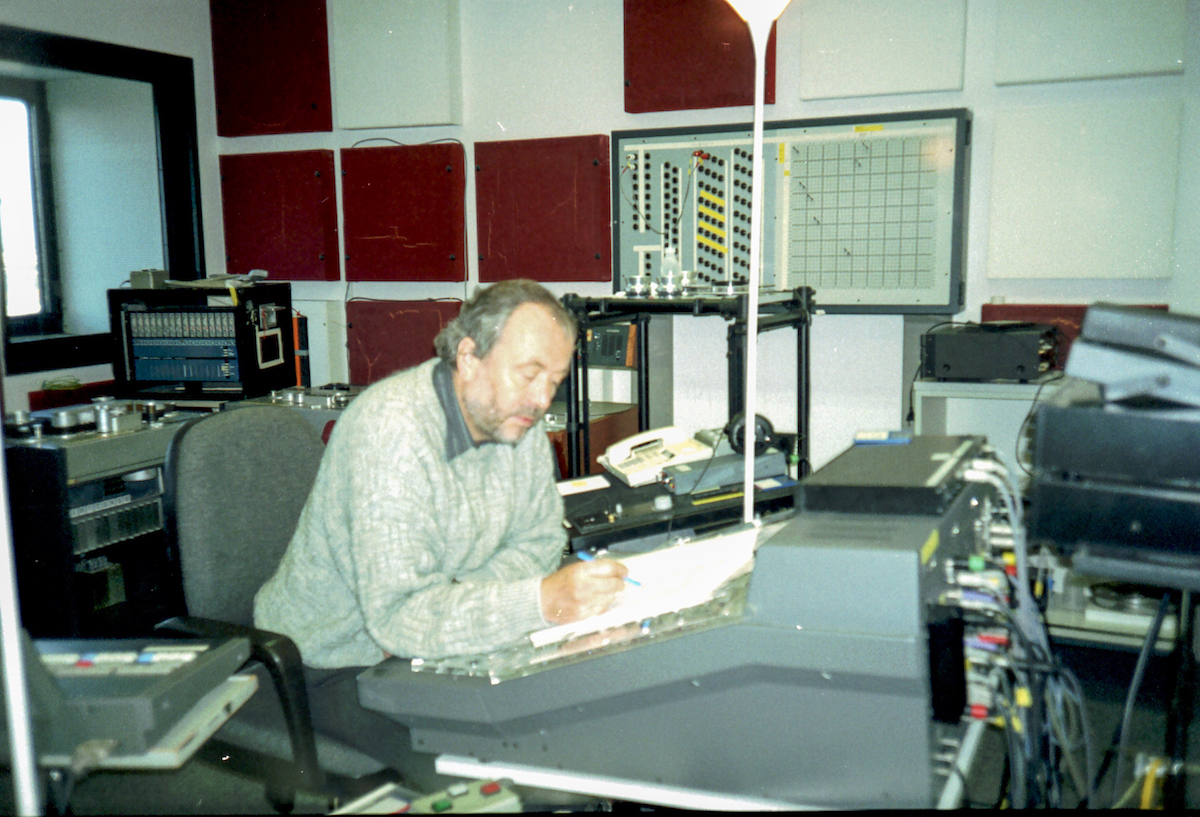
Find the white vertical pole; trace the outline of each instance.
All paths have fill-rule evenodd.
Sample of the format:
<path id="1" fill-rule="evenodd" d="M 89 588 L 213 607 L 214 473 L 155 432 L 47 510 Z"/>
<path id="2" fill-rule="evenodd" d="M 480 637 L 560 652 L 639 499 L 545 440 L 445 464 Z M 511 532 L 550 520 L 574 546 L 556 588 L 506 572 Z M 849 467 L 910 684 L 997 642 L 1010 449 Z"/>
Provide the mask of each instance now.
<path id="1" fill-rule="evenodd" d="M 42 806 L 33 743 L 27 684 L 24 672 L 23 647 L 15 577 L 15 567 L 7 474 L 7 460 L 2 423 L 4 412 L 3 392 L 0 390 L 0 670 L 3 674 L 7 723 L 15 798 L 15 813 L 21 815 L 42 814 Z M 4 273 L 3 254 L 0 247 L 0 336 L 5 328 L 7 316 L 6 288 L 3 284 Z M 0 348 L 0 381 L 6 373 L 3 350 Z"/>
<path id="2" fill-rule="evenodd" d="M 6 461 L 0 459 L 0 654 L 7 705 L 7 723 L 17 815 L 36 815 L 42 813 L 41 793 L 37 783 L 36 759 L 34 753 L 28 691 L 24 669 L 23 646 L 17 597 Z M 3 448 L 3 434 L 0 430 L 0 449 Z"/>
<path id="3" fill-rule="evenodd" d="M 754 69 L 755 85 L 752 154 L 751 224 L 745 355 L 745 393 L 743 402 L 745 434 L 743 504 L 744 522 L 749 523 L 754 519 L 754 486 L 756 422 L 758 303 L 761 257 L 764 172 L 763 141 L 765 81 L 765 59 L 766 47 L 774 17 L 755 9 L 749 12 L 748 18 L 755 55 Z"/>

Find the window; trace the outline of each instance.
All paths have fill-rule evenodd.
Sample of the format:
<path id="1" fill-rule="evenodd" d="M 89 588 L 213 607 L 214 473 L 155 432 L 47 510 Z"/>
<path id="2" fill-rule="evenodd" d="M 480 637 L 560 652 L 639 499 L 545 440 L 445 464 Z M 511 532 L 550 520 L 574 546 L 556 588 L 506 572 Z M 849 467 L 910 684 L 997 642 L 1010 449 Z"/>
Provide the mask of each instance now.
<path id="1" fill-rule="evenodd" d="M 193 280 L 203 276 L 204 260 L 200 214 L 195 85 L 191 58 L 0 24 L 0 84 L 9 89 L 9 80 L 32 86 L 32 183 L 43 312 L 38 316 L 15 317 L 5 323 L 4 374 L 11 375 L 105 364 L 113 361 L 106 292 L 119 286 L 133 269 L 164 268 L 172 279 Z M 87 152 L 101 142 L 117 150 L 104 156 Z M 1 92 L 0 98 L 25 98 L 21 93 Z M 135 139 L 129 135 L 136 126 L 143 130 Z M 122 247 L 134 249 L 118 256 Z"/>
<path id="2" fill-rule="evenodd" d="M 52 250 L 54 234 L 50 196 L 51 185 L 44 182 L 49 176 L 44 147 L 49 139 L 41 125 L 46 121 L 44 87 L 40 82 L 0 77 L 0 247 L 4 270 L 6 319 L 10 336 L 61 333 L 62 319 L 56 256 Z"/>

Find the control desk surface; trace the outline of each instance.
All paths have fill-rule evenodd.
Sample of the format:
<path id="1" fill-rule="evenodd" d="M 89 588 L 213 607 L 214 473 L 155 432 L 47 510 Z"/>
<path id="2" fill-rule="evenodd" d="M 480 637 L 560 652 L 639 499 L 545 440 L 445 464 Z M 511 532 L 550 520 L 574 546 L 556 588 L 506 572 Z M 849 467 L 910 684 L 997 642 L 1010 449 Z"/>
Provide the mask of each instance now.
<path id="1" fill-rule="evenodd" d="M 967 490 L 941 515 L 808 513 L 794 516 L 758 545 L 752 572 L 733 579 L 707 603 L 558 643 L 518 645 L 486 655 L 431 661 L 389 659 L 358 676 L 360 702 L 410 727 L 416 751 L 537 767 L 830 808 L 929 808 L 948 779 L 937 769 L 943 739 L 957 739 L 961 724 L 936 720 L 933 703 L 945 696 L 931 668 L 930 621 L 947 579 L 937 560 L 964 558 L 972 547 L 978 503 Z"/>

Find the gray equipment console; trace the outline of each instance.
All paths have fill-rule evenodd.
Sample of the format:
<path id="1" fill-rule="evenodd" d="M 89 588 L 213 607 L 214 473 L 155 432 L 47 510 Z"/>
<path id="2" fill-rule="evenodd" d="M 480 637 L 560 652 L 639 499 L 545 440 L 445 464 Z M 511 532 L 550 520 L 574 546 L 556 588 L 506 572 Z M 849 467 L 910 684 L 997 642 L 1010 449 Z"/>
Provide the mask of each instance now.
<path id="1" fill-rule="evenodd" d="M 942 742 L 960 735 L 962 639 L 934 637 L 935 627 L 954 613 L 939 607 L 937 598 L 947 587 L 945 562 L 973 553 L 981 506 L 974 486 L 968 486 L 938 515 L 811 513 L 795 517 L 759 546 L 754 569 L 707 605 L 577 641 L 441 662 L 387 660 L 358 677 L 361 703 L 409 726 L 416 750 L 830 808 L 929 808 L 947 782 L 948 768 L 939 768 Z M 934 719 L 935 701 L 957 699 L 946 724 Z"/>
<path id="2" fill-rule="evenodd" d="M 158 639 L 41 639 L 34 642 L 22 633 L 31 720 L 38 757 L 43 766 L 64 766 L 81 763 L 85 757 L 96 763 L 111 755 L 128 758 L 154 751 L 162 740 L 205 696 L 236 672 L 250 657 L 249 641 L 238 637 L 214 641 Z M 8 759 L 7 725 L 0 728 L 0 761 Z M 78 754 L 90 746 L 94 752 Z M 0 704 L 5 695 L 0 688 Z"/>

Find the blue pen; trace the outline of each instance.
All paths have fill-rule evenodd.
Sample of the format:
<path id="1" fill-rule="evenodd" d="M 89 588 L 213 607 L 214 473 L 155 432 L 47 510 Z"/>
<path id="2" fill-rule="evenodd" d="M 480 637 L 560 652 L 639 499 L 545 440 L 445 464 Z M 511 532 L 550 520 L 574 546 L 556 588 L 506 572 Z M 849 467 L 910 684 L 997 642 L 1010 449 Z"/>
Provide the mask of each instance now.
<path id="1" fill-rule="evenodd" d="M 594 561 L 596 557 L 593 553 L 585 551 L 581 551 L 576 554 L 580 560 L 589 562 Z M 624 581 L 633 586 L 640 587 L 642 583 L 625 576 Z"/>

